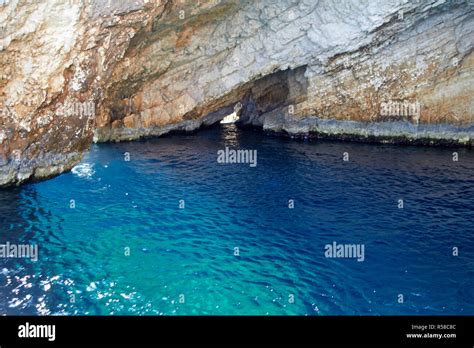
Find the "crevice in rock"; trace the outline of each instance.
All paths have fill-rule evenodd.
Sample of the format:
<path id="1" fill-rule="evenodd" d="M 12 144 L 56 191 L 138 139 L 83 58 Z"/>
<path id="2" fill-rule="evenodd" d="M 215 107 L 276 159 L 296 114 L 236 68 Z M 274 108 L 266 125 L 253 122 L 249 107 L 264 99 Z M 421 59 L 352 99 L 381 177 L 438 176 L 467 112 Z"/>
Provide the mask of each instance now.
<path id="1" fill-rule="evenodd" d="M 240 126 L 262 126 L 261 119 L 262 116 L 273 111 L 295 105 L 307 99 L 307 95 L 308 81 L 305 75 L 307 66 L 303 66 L 293 69 L 281 70 L 249 82 L 239 87 L 232 92 L 209 105 L 194 110 L 183 117 L 188 120 L 202 118 L 202 126 L 208 126 L 214 124 L 222 120 L 226 116 L 234 112 L 234 106 L 238 103 L 242 104 L 239 120 L 236 124 Z"/>

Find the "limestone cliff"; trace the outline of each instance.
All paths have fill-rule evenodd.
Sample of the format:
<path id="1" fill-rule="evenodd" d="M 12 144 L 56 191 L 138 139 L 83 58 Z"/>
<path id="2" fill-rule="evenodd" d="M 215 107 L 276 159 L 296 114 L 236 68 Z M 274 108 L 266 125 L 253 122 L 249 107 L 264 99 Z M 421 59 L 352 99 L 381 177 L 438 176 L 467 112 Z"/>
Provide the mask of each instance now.
<path id="1" fill-rule="evenodd" d="M 383 141 L 471 145 L 474 141 L 473 88 L 474 4 L 468 0 L 378 0 L 264 0 L 260 1 L 240 0 L 121 0 L 2 0 L 0 6 L 0 186 L 22 183 L 27 180 L 45 178 L 67 170 L 77 163 L 92 141 L 119 141 L 163 134 L 172 130 L 192 130 L 215 122 L 232 112 L 236 103 L 242 103 L 240 123 L 261 127 L 267 131 L 303 136 L 314 136 Z"/>

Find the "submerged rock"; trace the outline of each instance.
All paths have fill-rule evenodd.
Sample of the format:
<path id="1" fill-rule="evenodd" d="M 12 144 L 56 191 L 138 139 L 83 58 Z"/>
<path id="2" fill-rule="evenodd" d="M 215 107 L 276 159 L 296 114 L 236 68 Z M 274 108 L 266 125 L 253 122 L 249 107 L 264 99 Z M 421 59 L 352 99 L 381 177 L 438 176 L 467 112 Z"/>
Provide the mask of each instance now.
<path id="1" fill-rule="evenodd" d="M 469 1 L 442 1 L 428 0 L 415 2 L 346 0 L 338 2 L 323 0 L 290 0 L 268 1 L 235 0 L 179 1 L 164 0 L 80 1 L 62 0 L 38 2 L 11 0 L 0 5 L 0 186 L 18 184 L 28 180 L 49 177 L 71 169 L 77 163 L 92 141 L 125 141 L 147 136 L 158 136 L 173 130 L 190 131 L 219 121 L 233 112 L 234 105 L 241 103 L 239 122 L 273 132 L 301 136 L 333 137 L 343 139 L 472 146 L 474 136 L 473 77 L 474 5 Z"/>

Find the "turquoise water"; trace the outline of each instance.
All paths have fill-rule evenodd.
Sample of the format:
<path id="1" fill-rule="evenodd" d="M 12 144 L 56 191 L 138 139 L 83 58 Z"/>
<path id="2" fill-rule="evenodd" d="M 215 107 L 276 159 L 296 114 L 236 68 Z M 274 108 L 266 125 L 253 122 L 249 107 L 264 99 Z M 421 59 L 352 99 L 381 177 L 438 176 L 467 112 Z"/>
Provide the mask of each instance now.
<path id="1" fill-rule="evenodd" d="M 308 142 L 268 136 L 249 130 L 242 131 L 230 126 L 207 129 L 190 135 L 175 135 L 140 142 L 94 145 L 80 165 L 71 172 L 48 181 L 0 191 L 1 242 L 38 244 L 39 260 L 0 258 L 0 314 L 179 315 L 260 315 L 445 314 L 474 315 L 474 151 L 466 149 L 448 149 L 331 142 Z M 254 169 L 247 164 L 222 164 L 217 162 L 217 151 L 226 147 L 258 150 L 258 164 Z M 364 260 L 325 257 L 325 245 L 333 242 L 364 245 Z M 452 151 L 459 152 L 459 161 L 452 162 Z M 459 255 L 453 257 L 453 247 L 458 247 Z M 343 161 L 343 152 L 348 152 L 349 161 Z M 294 209 L 288 207 L 288 200 L 294 200 Z M 398 209 L 399 199 L 403 199 L 403 209 Z M 123 153 L 131 154 L 127 162 Z"/>

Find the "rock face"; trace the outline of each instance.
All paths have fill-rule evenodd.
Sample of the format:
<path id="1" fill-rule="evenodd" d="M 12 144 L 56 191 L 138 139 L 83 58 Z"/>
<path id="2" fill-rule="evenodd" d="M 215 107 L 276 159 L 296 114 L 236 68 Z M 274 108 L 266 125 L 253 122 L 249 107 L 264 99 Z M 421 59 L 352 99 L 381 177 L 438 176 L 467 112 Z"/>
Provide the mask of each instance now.
<path id="1" fill-rule="evenodd" d="M 48 1 L 4 0 L 0 5 L 0 186 L 18 184 L 28 180 L 45 178 L 68 170 L 77 163 L 92 141 L 121 141 L 160 135 L 173 130 L 189 131 L 218 121 L 233 111 L 236 104 L 241 102 L 240 124 L 261 127 L 267 131 L 300 136 L 314 136 L 381 141 L 468 145 L 474 143 L 474 56 L 474 4 L 468 0 L 436 1 L 368 0 L 286 0 L 272 1 L 230 0 L 186 1 L 142 0 L 62 0 Z"/>

